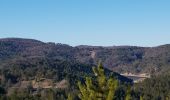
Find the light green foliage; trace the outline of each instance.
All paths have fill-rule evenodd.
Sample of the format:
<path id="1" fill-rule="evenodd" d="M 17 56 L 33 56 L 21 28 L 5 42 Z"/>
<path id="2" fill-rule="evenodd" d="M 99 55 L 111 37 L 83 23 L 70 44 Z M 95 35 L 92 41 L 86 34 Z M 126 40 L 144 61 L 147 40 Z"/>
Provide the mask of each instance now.
<path id="1" fill-rule="evenodd" d="M 113 100 L 115 95 L 115 92 L 118 86 L 118 81 L 113 78 L 108 78 L 105 76 L 104 69 L 101 63 L 99 63 L 98 67 L 94 67 L 93 70 L 96 77 L 96 80 L 93 80 L 93 82 L 91 77 L 87 77 L 84 85 L 79 82 L 78 81 L 78 86 L 80 91 L 79 98 L 82 100 Z"/>
<path id="2" fill-rule="evenodd" d="M 129 86 L 126 92 L 126 95 L 125 100 L 131 100 L 131 93 L 130 95 L 131 91 L 130 87 Z"/>
<path id="3" fill-rule="evenodd" d="M 144 97 L 140 96 L 140 100 L 143 100 L 143 98 Z"/>
<path id="4" fill-rule="evenodd" d="M 69 92 L 67 100 L 73 100 L 73 97 Z"/>

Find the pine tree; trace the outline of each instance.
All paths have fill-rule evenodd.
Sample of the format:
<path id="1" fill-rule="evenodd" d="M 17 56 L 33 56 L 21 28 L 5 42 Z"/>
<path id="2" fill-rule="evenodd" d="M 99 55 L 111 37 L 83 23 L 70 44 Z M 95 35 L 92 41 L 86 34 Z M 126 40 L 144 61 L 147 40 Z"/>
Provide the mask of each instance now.
<path id="1" fill-rule="evenodd" d="M 69 92 L 67 100 L 73 100 L 73 97 Z"/>
<path id="2" fill-rule="evenodd" d="M 85 83 L 85 84 L 80 83 L 82 82 L 78 82 L 78 86 L 80 91 L 79 98 L 82 100 L 113 100 L 115 95 L 115 92 L 118 86 L 118 81 L 116 79 L 112 78 L 113 77 L 108 78 L 105 76 L 104 69 L 102 63 L 99 63 L 98 67 L 93 67 L 93 71 L 96 77 L 96 82 L 94 79 L 93 82 L 91 77 L 87 77 Z"/>
<path id="3" fill-rule="evenodd" d="M 126 92 L 126 95 L 125 100 L 131 100 L 131 91 L 130 86 L 129 86 Z"/>
<path id="4" fill-rule="evenodd" d="M 140 96 L 140 100 L 143 100 L 143 98 L 144 97 Z"/>
<path id="5" fill-rule="evenodd" d="M 55 94 L 53 90 L 51 89 L 47 90 L 47 94 L 46 92 L 47 96 L 46 94 L 47 100 L 55 100 Z"/>

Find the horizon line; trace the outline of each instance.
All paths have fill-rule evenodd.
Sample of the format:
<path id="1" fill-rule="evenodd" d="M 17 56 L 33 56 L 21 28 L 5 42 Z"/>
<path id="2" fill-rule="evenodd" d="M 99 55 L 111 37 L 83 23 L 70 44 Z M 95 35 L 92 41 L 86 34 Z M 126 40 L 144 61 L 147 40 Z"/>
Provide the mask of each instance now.
<path id="1" fill-rule="evenodd" d="M 166 45 L 170 45 L 170 43 L 167 44 L 167 43 L 154 46 L 148 46 L 134 45 L 124 44 L 126 45 L 97 45 L 87 44 L 73 45 L 65 43 L 63 43 L 52 41 L 44 41 L 39 39 L 31 38 L 16 37 L 6 37 L 4 38 L 0 38 L 1 39 L 27 39 L 39 41 L 45 43 L 52 43 L 59 44 L 68 45 L 73 47 L 84 46 L 98 47 L 146 47 L 150 48 L 162 46 Z"/>

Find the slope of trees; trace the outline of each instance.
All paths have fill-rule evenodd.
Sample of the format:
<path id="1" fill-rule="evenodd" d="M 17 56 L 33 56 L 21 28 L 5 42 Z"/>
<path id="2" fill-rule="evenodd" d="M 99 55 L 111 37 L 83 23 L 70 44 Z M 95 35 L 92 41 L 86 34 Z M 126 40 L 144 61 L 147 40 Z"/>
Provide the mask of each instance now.
<path id="1" fill-rule="evenodd" d="M 134 90 L 137 92 L 140 92 L 143 96 L 144 100 L 168 100 L 170 99 L 169 95 L 170 91 L 170 75 L 169 73 L 167 74 L 162 75 L 151 77 L 153 78 L 147 79 L 141 83 L 137 84 L 134 86 Z"/>
<path id="2" fill-rule="evenodd" d="M 162 73 L 162 71 L 167 71 L 165 70 L 169 69 L 170 62 L 169 57 L 170 59 L 170 45 L 164 45 L 156 47 L 149 48 L 147 47 L 123 46 L 104 47 L 96 46 L 82 46 L 72 47 L 68 45 L 63 44 L 49 43 L 44 43 L 40 41 L 28 39 L 10 38 L 8 39 L 0 39 L 0 66 L 2 66 L 6 63 L 7 63 L 11 61 L 11 59 L 16 59 L 19 57 L 26 57 L 30 58 L 37 57 L 44 58 L 42 57 L 51 58 L 56 58 L 62 60 L 66 60 L 79 62 L 90 65 L 96 65 L 98 60 L 102 60 L 105 68 L 106 67 L 120 73 L 126 72 L 139 73 L 149 73 L 153 74 Z"/>
<path id="3" fill-rule="evenodd" d="M 111 75 L 112 76 L 106 76 L 105 73 L 103 66 L 100 62 L 98 66 L 99 67 L 93 67 L 93 71 L 95 75 L 95 77 L 94 78 L 90 77 L 86 77 L 86 80 L 83 85 L 79 80 L 78 85 L 80 91 L 78 97 L 82 100 L 129 100 L 138 99 L 142 100 L 144 98 L 141 96 L 137 96 L 133 98 L 132 95 L 133 95 L 136 93 L 132 94 L 132 93 L 130 85 L 133 85 L 131 84 L 122 84 L 116 79 Z M 121 86 L 124 86 L 122 90 L 121 87 Z"/>
<path id="4" fill-rule="evenodd" d="M 83 46 L 72 47 L 67 45 L 51 43 L 44 43 L 40 41 L 28 39 L 15 39 L 0 39 L 0 100 L 56 100 L 54 99 L 65 100 L 70 93 L 70 100 L 73 96 L 75 100 L 82 98 L 86 98 L 84 94 L 89 94 L 90 98 L 103 98 L 105 99 L 110 98 L 116 100 L 130 100 L 128 99 L 137 100 L 141 99 L 148 100 L 165 100 L 170 98 L 170 82 L 169 78 L 170 74 L 169 69 L 170 71 L 170 45 L 165 45 L 151 48 L 137 47 L 126 46 L 122 47 L 105 47 Z M 137 73 L 144 72 L 154 74 L 158 74 L 158 76 L 153 77 L 150 79 L 148 79 L 141 83 L 133 85 L 131 80 L 129 79 L 102 67 L 100 65 L 92 70 L 91 66 L 96 65 L 98 60 L 102 60 L 104 66 L 112 70 L 119 72 L 132 72 Z M 32 86 L 31 82 L 35 81 L 39 84 L 42 80 L 46 80 L 52 82 L 51 88 L 42 88 L 40 87 L 36 88 Z M 68 87 L 64 88 L 55 88 L 54 84 L 58 83 L 63 80 L 68 80 Z M 28 85 L 21 86 L 24 81 Z M 78 80 L 80 81 L 78 86 L 76 86 Z M 78 88 L 81 88 L 79 92 Z M 79 93 L 80 98 L 77 95 Z M 130 84 L 126 84 L 129 82 Z M 93 71 L 95 74 L 94 76 Z"/>
<path id="5" fill-rule="evenodd" d="M 70 91 L 75 96 L 78 90 L 76 85 L 78 80 L 82 81 L 83 82 L 85 77 L 90 77 L 94 78 L 93 72 L 92 68 L 88 65 L 82 64 L 81 63 L 65 61 L 56 59 L 36 58 L 30 58 L 32 59 L 24 58 L 17 58 L 18 61 L 13 61 L 9 63 L 4 67 L 0 70 L 0 86 L 2 87 L 0 90 L 2 90 L 1 97 L 7 99 L 2 99 L 5 100 L 12 100 L 10 99 L 15 100 L 14 98 L 16 98 L 16 100 L 21 100 L 25 99 L 34 100 L 38 98 L 38 100 L 45 100 L 40 98 L 43 98 L 48 97 L 48 96 L 43 96 L 47 94 L 54 96 L 52 98 L 50 95 L 49 100 L 53 98 L 63 98 L 59 100 L 65 100 L 67 96 Z M 67 80 L 68 83 L 67 86 L 62 86 L 65 88 L 57 88 L 53 85 L 50 85 L 53 87 L 48 88 L 36 87 L 35 88 L 34 83 L 41 84 L 39 83 L 43 81 L 41 80 L 47 80 L 51 81 L 51 84 L 55 84 L 63 80 Z M 127 82 L 132 82 L 131 80 L 118 74 L 105 69 L 107 75 L 109 75 L 109 73 L 113 73 L 111 74 L 122 83 Z M 11 65 L 12 66 L 7 66 L 7 65 Z M 44 99 L 47 100 L 49 99 Z"/>
<path id="6" fill-rule="evenodd" d="M 97 68 L 95 66 L 93 69 L 94 73 L 97 77 L 97 80 L 96 81 L 92 81 L 92 78 L 88 77 L 87 76 L 85 84 L 87 85 L 82 85 L 79 81 L 78 85 L 80 90 L 79 98 L 80 96 L 81 100 L 99 100 L 97 99 L 104 100 L 113 100 L 115 97 L 115 95 L 114 95 L 118 86 L 118 81 L 112 78 L 109 78 L 107 81 L 105 74 L 104 75 L 104 70 L 102 64 L 100 63 Z"/>

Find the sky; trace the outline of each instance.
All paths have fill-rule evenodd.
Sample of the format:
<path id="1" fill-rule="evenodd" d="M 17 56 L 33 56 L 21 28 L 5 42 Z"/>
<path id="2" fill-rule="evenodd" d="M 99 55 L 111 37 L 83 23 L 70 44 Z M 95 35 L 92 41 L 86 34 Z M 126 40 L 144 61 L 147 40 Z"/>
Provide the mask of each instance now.
<path id="1" fill-rule="evenodd" d="M 21 38 L 28 38 L 40 40 L 46 42 L 53 42 L 67 44 L 74 46 L 79 45 L 85 45 L 108 46 L 128 45 L 141 46 L 156 46 L 164 44 L 170 44 L 170 0 L 0 0 L 0 38 L 16 37 Z"/>

